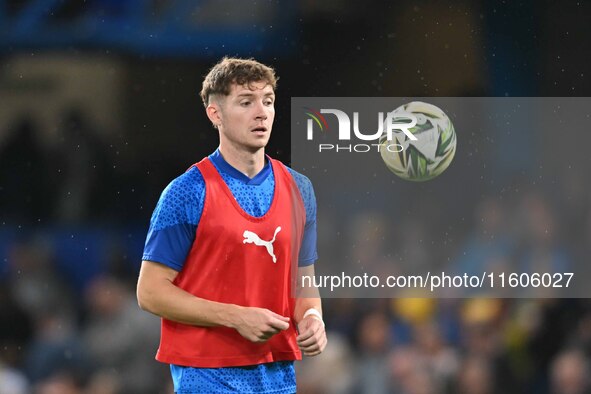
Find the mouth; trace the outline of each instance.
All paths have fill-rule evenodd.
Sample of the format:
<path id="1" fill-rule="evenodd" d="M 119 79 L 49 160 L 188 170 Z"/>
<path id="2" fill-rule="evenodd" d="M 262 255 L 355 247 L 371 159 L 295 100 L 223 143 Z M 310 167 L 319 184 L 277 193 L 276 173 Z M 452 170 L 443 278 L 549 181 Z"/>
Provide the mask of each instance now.
<path id="1" fill-rule="evenodd" d="M 251 132 L 260 133 L 264 133 L 268 131 L 268 129 L 266 127 L 262 126 L 258 126 L 252 129 L 251 128 Z"/>

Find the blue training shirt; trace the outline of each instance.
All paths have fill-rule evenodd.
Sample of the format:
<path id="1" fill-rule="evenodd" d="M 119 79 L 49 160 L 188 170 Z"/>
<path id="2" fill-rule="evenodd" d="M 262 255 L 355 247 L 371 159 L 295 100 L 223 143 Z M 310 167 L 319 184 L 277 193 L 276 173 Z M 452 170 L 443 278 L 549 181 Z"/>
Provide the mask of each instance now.
<path id="1" fill-rule="evenodd" d="M 201 218 L 205 195 L 205 182 L 198 168 L 194 166 L 171 182 L 163 192 L 152 216 L 143 255 L 143 260 L 158 262 L 180 272 L 195 239 L 197 227 Z M 278 362 L 247 367 L 213 368 L 195 368 L 170 365 L 175 391 L 180 394 L 204 392 L 227 393 L 243 392 L 284 394 L 296 392 L 294 362 Z M 250 215 L 260 217 L 264 215 L 271 205 L 275 183 L 272 167 L 268 161 L 260 172 L 251 179 L 227 163 L 217 149 L 209 157 L 241 207 Z M 302 243 L 299 254 L 298 266 L 312 265 L 317 259 L 316 238 L 316 202 L 312 185 L 308 178 L 287 167 L 297 185 L 303 200 L 306 213 L 306 221 Z"/>

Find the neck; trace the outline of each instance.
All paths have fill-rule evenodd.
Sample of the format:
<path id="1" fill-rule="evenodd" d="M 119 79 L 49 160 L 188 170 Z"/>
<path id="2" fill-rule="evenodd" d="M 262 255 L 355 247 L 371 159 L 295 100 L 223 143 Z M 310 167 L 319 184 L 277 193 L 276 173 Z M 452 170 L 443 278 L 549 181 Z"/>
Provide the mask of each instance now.
<path id="1" fill-rule="evenodd" d="M 255 152 L 233 149 L 233 146 L 220 143 L 219 151 L 226 162 L 236 169 L 250 178 L 252 178 L 256 175 L 263 169 L 265 162 L 264 148 L 257 149 Z"/>

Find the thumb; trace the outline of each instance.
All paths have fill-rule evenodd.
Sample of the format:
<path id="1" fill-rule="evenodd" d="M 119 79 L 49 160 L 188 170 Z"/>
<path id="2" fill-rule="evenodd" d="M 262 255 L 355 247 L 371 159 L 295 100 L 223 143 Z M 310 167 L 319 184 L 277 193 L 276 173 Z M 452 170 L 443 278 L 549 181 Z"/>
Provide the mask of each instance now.
<path id="1" fill-rule="evenodd" d="M 274 312 L 272 312 L 274 317 L 278 319 L 286 322 L 290 322 L 291 319 L 288 317 L 278 314 Z"/>
<path id="2" fill-rule="evenodd" d="M 298 329 L 300 332 L 304 331 L 309 327 L 311 323 L 311 319 L 308 318 L 304 318 L 306 319 L 301 320 L 298 325 Z"/>
<path id="3" fill-rule="evenodd" d="M 286 330 L 289 328 L 291 319 L 287 317 L 272 312 L 272 316 L 273 320 L 271 324 L 274 327 L 281 330 Z"/>

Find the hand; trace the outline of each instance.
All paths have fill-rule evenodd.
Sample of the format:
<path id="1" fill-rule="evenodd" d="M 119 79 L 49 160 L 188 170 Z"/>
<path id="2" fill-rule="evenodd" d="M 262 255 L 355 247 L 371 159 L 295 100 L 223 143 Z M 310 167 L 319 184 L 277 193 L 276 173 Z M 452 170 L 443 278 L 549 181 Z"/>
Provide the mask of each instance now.
<path id="1" fill-rule="evenodd" d="M 315 356 L 321 353 L 325 348 L 327 344 L 327 340 L 324 323 L 316 317 L 311 315 L 303 319 L 298 325 L 298 330 L 299 334 L 297 338 L 297 342 L 299 347 L 303 352 L 304 355 L 309 356 Z"/>
<path id="2" fill-rule="evenodd" d="M 267 309 L 251 307 L 241 308 L 237 316 L 237 321 L 233 326 L 243 337 L 252 342 L 259 343 L 265 342 L 273 336 L 281 331 L 289 328 L 289 324 L 290 318 L 282 316 Z"/>

